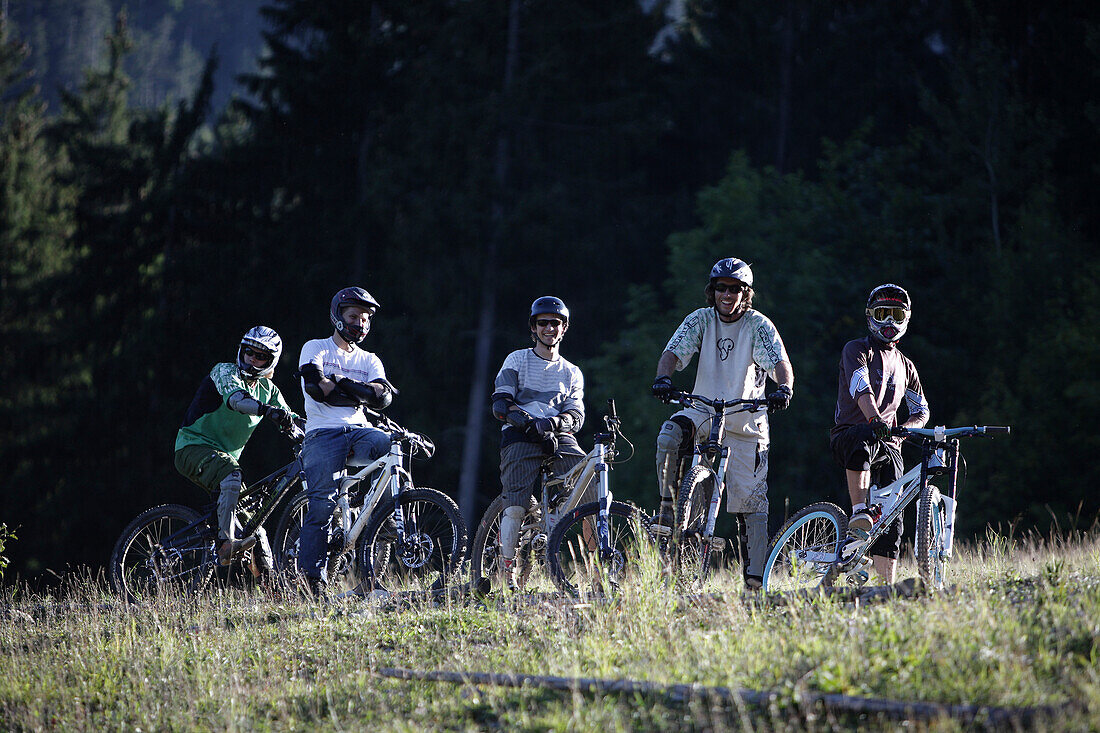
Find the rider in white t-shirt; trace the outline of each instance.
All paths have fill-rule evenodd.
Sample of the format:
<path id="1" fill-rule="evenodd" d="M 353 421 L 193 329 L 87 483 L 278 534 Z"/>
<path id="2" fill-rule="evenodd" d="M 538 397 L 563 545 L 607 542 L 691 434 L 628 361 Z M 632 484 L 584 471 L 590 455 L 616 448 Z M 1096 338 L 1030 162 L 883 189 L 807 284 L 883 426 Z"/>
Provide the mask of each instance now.
<path id="1" fill-rule="evenodd" d="M 659 360 L 652 394 L 667 401 L 673 392 L 671 373 L 686 368 L 695 353 L 700 357 L 693 392 L 716 400 L 755 399 L 763 397 L 768 376 L 779 386 L 767 396 L 770 411 L 786 409 L 793 394 L 793 371 L 781 338 L 770 319 L 752 308 L 753 276 L 749 265 L 736 258 L 725 258 L 713 265 L 705 291 L 707 306 L 689 314 L 670 339 Z M 741 515 L 745 522 L 748 562 L 743 571 L 747 587 L 759 589 L 767 547 L 767 477 L 769 436 L 767 415 L 745 411 L 728 416 L 724 443 L 731 451 L 726 473 L 727 511 Z M 661 504 L 656 523 L 670 527 L 674 521 L 674 499 L 684 460 L 691 454 L 694 444 L 706 438 L 709 429 L 702 425 L 711 413 L 689 407 L 678 412 L 663 424 L 657 439 L 657 470 Z"/>
<path id="2" fill-rule="evenodd" d="M 385 454 L 391 445 L 388 434 L 372 426 L 361 408 L 382 409 L 389 405 L 396 391 L 387 379 L 381 360 L 360 346 L 370 329 L 371 322 L 379 304 L 365 289 L 350 286 L 338 292 L 330 303 L 330 318 L 335 330 L 329 338 L 308 341 L 302 348 L 299 366 L 307 420 L 302 450 L 302 458 L 307 482 L 308 506 L 301 530 L 298 566 L 313 593 L 321 596 L 327 584 L 327 546 L 330 526 L 336 505 L 337 479 L 347 465 L 366 465 Z"/>

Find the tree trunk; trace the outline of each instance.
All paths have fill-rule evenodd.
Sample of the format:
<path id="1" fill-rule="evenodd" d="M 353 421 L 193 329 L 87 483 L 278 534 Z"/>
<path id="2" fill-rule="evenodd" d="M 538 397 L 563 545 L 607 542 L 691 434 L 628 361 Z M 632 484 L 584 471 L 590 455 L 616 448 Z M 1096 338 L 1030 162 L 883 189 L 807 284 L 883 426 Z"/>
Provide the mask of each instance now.
<path id="1" fill-rule="evenodd" d="M 462 462 L 459 483 L 459 504 L 467 525 L 470 529 L 476 528 L 478 499 L 477 483 L 485 418 L 489 408 L 490 387 L 489 382 L 490 358 L 496 303 L 497 257 L 505 219 L 505 194 L 509 168 L 511 120 L 503 120 L 498 135 L 495 154 L 494 174 L 497 189 L 491 204 L 490 230 L 485 256 L 482 293 L 468 406 Z M 509 7 L 507 48 L 503 84 L 505 101 L 512 86 L 518 60 L 519 0 L 511 0 Z"/>

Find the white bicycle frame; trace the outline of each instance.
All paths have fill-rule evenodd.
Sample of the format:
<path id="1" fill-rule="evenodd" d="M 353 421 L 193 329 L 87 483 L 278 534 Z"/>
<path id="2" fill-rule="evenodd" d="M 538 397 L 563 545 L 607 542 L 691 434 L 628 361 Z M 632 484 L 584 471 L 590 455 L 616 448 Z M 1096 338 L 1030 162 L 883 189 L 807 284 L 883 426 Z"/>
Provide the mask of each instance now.
<path id="1" fill-rule="evenodd" d="M 555 477 L 546 482 L 543 487 L 542 506 L 545 523 L 545 531 L 548 537 L 560 519 L 579 505 L 582 498 L 594 478 L 596 479 L 596 499 L 600 504 L 601 523 L 606 529 L 612 498 L 608 476 L 607 451 L 604 443 L 598 443 L 575 466 L 562 477 Z M 569 491 L 568 498 L 551 511 L 549 507 L 549 496 L 551 488 L 559 484 Z"/>
<path id="2" fill-rule="evenodd" d="M 381 503 L 387 489 L 395 501 L 394 517 L 398 537 L 404 537 L 404 520 L 403 511 L 397 499 L 404 487 L 412 488 L 412 475 L 405 467 L 401 441 L 392 439 L 388 453 L 351 474 L 347 473 L 340 479 L 337 500 L 341 528 L 345 542 L 339 553 L 351 551 L 376 507 Z M 366 480 L 375 470 L 384 469 L 366 495 L 362 506 L 354 509 L 350 506 L 349 489 L 361 481 Z"/>

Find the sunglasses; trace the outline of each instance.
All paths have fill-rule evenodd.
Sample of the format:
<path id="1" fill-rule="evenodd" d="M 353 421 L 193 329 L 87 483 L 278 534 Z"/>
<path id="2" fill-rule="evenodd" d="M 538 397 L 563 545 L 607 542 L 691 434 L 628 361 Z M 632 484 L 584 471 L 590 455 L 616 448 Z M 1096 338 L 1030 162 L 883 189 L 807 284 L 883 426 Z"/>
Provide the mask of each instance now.
<path id="1" fill-rule="evenodd" d="M 273 356 L 269 353 L 246 347 L 242 351 L 244 356 L 260 360 L 265 363 L 270 361 Z"/>
<path id="2" fill-rule="evenodd" d="M 544 328 L 552 326 L 557 327 L 562 327 L 563 321 L 556 319 L 536 319 L 536 325 L 541 328 Z"/>
<path id="3" fill-rule="evenodd" d="M 907 319 L 908 313 L 904 308 L 898 307 L 878 306 L 870 309 L 872 318 L 876 321 L 884 321 L 891 318 L 895 323 L 899 323 Z"/>
<path id="4" fill-rule="evenodd" d="M 733 284 L 717 283 L 711 286 L 715 293 L 724 293 L 728 291 L 735 292 L 744 292 L 745 286 L 741 284 Z"/>

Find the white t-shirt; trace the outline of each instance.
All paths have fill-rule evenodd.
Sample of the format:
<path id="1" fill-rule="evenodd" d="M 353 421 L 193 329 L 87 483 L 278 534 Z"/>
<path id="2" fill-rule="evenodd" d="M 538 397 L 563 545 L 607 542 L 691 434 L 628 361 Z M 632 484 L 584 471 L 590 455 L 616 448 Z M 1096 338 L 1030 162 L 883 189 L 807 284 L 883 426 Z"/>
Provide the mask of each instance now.
<path id="1" fill-rule="evenodd" d="M 382 362 L 375 354 L 356 347 L 349 352 L 339 348 L 334 338 L 310 340 L 303 346 L 298 367 L 314 363 L 324 376 L 340 375 L 365 383 L 378 379 L 386 379 L 386 374 Z M 371 425 L 359 407 L 334 406 L 318 402 L 307 394 L 302 379 L 302 388 L 307 421 L 306 432 L 322 428 L 363 427 Z"/>
<path id="2" fill-rule="evenodd" d="M 733 323 L 721 322 L 714 307 L 704 307 L 688 315 L 670 339 L 664 350 L 674 353 L 678 358 L 677 371 L 685 369 L 695 354 L 699 353 L 699 363 L 693 392 L 714 399 L 759 399 L 764 395 L 767 377 L 775 378 L 775 367 L 782 361 L 789 361 L 783 342 L 772 322 L 760 312 L 750 309 Z M 744 412 L 728 415 L 726 423 L 726 434 L 768 441 L 768 424 L 765 412 Z"/>

